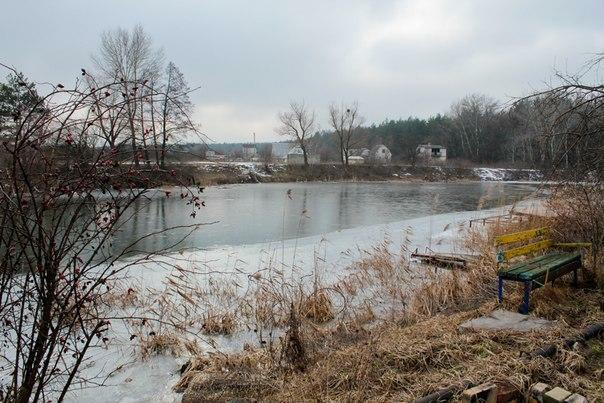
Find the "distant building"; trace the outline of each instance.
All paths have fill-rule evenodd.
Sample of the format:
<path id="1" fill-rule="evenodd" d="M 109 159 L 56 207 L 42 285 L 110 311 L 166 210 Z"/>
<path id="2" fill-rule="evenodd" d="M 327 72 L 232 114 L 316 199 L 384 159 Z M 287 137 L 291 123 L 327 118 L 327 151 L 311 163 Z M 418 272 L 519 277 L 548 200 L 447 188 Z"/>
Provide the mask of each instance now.
<path id="1" fill-rule="evenodd" d="M 292 148 L 291 148 L 287 154 L 287 164 L 294 165 L 299 165 L 304 164 L 304 155 L 302 149 L 297 146 Z M 316 155 L 309 152 L 307 155 L 308 163 L 311 164 L 315 164 L 319 162 L 319 157 Z"/>
<path id="2" fill-rule="evenodd" d="M 366 159 L 366 158 L 370 157 L 371 152 L 369 149 L 365 148 L 360 148 L 356 149 L 350 149 L 349 152 L 349 156 L 357 156 L 362 157 Z"/>
<path id="3" fill-rule="evenodd" d="M 358 156 L 353 155 L 348 157 L 348 161 L 349 165 L 361 165 L 365 163 L 365 158 Z"/>
<path id="4" fill-rule="evenodd" d="M 244 144 L 243 146 L 242 155 L 244 159 L 252 159 L 256 157 L 258 153 L 257 150 L 256 146 L 251 144 Z"/>
<path id="5" fill-rule="evenodd" d="M 389 149 L 383 144 L 380 144 L 373 147 L 370 152 L 370 158 L 372 163 L 380 165 L 381 164 L 389 164 L 391 161 L 392 155 Z"/>
<path id="6" fill-rule="evenodd" d="M 287 156 L 290 150 L 295 147 L 294 143 L 284 142 L 280 142 L 278 143 L 274 143 L 270 144 L 272 149 L 272 157 L 275 161 L 279 162 L 283 162 L 287 160 Z"/>
<path id="7" fill-rule="evenodd" d="M 423 145 L 419 145 L 416 150 L 417 156 L 420 158 L 428 160 L 445 161 L 447 157 L 447 151 L 445 147 L 438 145 L 425 144 Z"/>
<path id="8" fill-rule="evenodd" d="M 206 159 L 210 161 L 220 161 L 225 160 L 226 156 L 217 152 L 214 150 L 206 150 L 205 155 Z"/>

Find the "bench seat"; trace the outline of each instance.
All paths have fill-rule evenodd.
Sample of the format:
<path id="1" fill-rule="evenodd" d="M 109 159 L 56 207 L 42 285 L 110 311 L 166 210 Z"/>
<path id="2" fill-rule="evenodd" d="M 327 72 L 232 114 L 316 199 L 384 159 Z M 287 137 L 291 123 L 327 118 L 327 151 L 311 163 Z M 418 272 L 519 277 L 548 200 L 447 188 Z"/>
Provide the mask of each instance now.
<path id="1" fill-rule="evenodd" d="M 582 267 L 581 254 L 577 249 L 591 246 L 591 244 L 578 242 L 572 243 L 555 243 L 550 236 L 552 230 L 548 227 L 541 227 L 518 232 L 505 234 L 495 237 L 494 243 L 497 248 L 496 255 L 497 263 L 506 266 L 498 271 L 498 299 L 501 304 L 503 300 L 503 289 L 504 281 L 522 282 L 524 286 L 524 297 L 521 313 L 528 314 L 531 289 L 542 287 L 548 282 L 553 282 L 558 278 L 573 271 L 573 282 L 575 286 L 578 281 L 578 270 Z M 513 263 L 513 259 L 520 256 L 529 256 L 537 253 L 545 253 L 541 255 L 519 263 Z M 569 248 L 574 251 L 568 252 Z"/>
<path id="2" fill-rule="evenodd" d="M 547 282 L 552 282 L 557 278 L 571 272 L 574 272 L 574 283 L 576 286 L 577 280 L 577 271 L 582 265 L 580 252 L 574 252 L 570 253 L 564 252 L 554 252 L 541 256 L 539 256 L 523 262 L 512 265 L 508 268 L 499 270 L 498 273 L 499 282 L 498 289 L 498 297 L 500 304 L 503 300 L 503 280 L 520 282 L 524 283 L 524 295 L 523 304 L 521 312 L 527 315 L 529 308 L 529 297 L 531 290 L 542 286 Z"/>
<path id="3" fill-rule="evenodd" d="M 551 279 L 553 279 L 570 272 L 576 267 L 581 265 L 581 254 L 578 252 L 567 253 L 569 252 L 554 252 L 525 261 L 516 264 L 506 269 L 499 270 L 498 275 L 505 280 L 526 281 L 543 279 L 547 276 Z"/>

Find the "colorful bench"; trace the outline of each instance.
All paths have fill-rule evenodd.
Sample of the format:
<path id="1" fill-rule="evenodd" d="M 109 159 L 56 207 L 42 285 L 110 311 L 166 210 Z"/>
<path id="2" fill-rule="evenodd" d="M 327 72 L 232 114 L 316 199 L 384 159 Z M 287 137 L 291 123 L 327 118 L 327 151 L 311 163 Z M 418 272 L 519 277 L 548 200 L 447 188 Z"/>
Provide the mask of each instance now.
<path id="1" fill-rule="evenodd" d="M 587 243 L 554 243 L 550 238 L 551 230 L 547 227 L 542 227 L 525 231 L 503 235 L 495 238 L 495 245 L 497 249 L 497 261 L 500 266 L 498 273 L 498 299 L 501 304 L 503 300 L 503 284 L 504 280 L 520 282 L 524 283 L 524 297 L 521 312 L 526 315 L 529 310 L 529 300 L 531 291 L 544 285 L 568 273 L 573 272 L 575 286 L 577 282 L 577 270 L 582 267 L 581 253 L 576 251 L 569 252 L 564 249 L 574 249 L 592 246 Z M 545 254 L 540 255 L 518 263 L 511 263 L 510 260 L 522 256 L 535 254 L 544 251 L 549 251 Z"/>

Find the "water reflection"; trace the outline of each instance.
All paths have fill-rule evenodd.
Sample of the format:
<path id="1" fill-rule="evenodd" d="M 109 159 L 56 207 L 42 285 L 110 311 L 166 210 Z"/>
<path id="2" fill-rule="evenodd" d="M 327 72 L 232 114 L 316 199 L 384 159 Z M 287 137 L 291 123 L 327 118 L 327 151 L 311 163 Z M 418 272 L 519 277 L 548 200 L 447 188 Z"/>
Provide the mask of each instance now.
<path id="1" fill-rule="evenodd" d="M 537 185 L 483 182 L 479 183 L 319 183 L 238 185 L 208 188 L 203 195 L 206 205 L 193 219 L 190 215 L 191 211 L 179 197 L 166 198 L 162 191 L 148 200 L 141 200 L 136 204 L 137 213 L 117 232 L 114 243 L 117 247 L 128 244 L 144 235 L 164 230 L 170 227 L 197 223 L 219 221 L 215 225 L 199 227 L 180 247 L 204 248 L 222 245 L 235 245 L 274 242 L 284 239 L 314 235 L 355 227 L 379 224 L 441 213 L 481 209 L 508 204 L 530 195 L 537 189 Z M 137 249 L 150 251 L 169 247 L 189 232 L 185 228 L 150 237 L 139 244 Z"/>

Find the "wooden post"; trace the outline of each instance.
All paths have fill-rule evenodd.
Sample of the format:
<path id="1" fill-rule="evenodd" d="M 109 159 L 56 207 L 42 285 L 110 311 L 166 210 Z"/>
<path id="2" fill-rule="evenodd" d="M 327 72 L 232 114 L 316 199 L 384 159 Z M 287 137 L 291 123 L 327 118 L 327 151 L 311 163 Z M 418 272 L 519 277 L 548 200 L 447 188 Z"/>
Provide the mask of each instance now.
<path id="1" fill-rule="evenodd" d="M 469 389 L 468 389 L 462 393 L 461 400 L 464 403 L 478 403 L 476 402 L 497 403 L 497 386 L 492 383 L 486 383 Z"/>

